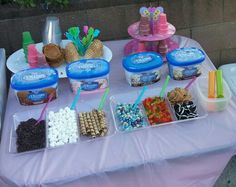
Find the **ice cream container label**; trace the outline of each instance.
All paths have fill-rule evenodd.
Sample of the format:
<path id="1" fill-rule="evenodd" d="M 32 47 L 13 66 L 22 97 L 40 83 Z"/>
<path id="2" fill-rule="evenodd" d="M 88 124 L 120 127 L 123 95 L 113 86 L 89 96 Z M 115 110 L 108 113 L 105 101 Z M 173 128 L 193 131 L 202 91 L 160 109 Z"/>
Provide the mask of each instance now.
<path id="1" fill-rule="evenodd" d="M 13 75 L 11 79 L 11 85 L 13 89 L 18 90 L 26 90 L 37 89 L 50 86 L 58 82 L 58 74 L 56 70 L 51 68 L 32 68 L 34 69 L 29 69 L 21 71 Z"/>
<path id="2" fill-rule="evenodd" d="M 140 76 L 140 81 L 144 83 L 148 83 L 151 82 L 156 79 L 156 77 L 155 73 L 152 73 L 148 74 L 144 74 Z"/>
<path id="3" fill-rule="evenodd" d="M 32 68 L 34 69 L 29 69 L 21 71 L 13 75 L 11 79 L 11 86 L 15 91 L 16 96 L 20 104 L 25 105 L 34 105 L 41 104 L 47 102 L 50 94 L 54 95 L 53 96 L 53 100 L 57 98 L 57 92 L 58 74 L 56 70 L 52 68 Z"/>
<path id="4" fill-rule="evenodd" d="M 66 71 L 68 78 L 73 79 L 87 79 L 99 77 L 109 74 L 110 66 L 108 62 L 102 59 L 83 59 L 78 61 L 77 61 L 67 65 L 66 70 Z"/>
<path id="5" fill-rule="evenodd" d="M 190 79 L 195 76 L 199 76 L 201 73 L 201 65 L 202 63 L 205 59 L 205 55 L 202 50 L 195 48 L 182 48 L 171 51 L 166 56 L 168 63 L 170 75 L 173 79 L 177 80 L 181 80 Z"/>
<path id="6" fill-rule="evenodd" d="M 81 84 L 81 89 L 85 91 L 91 91 L 95 90 L 99 88 L 99 83 L 97 82 L 85 82 Z"/>
<path id="7" fill-rule="evenodd" d="M 28 100 L 34 102 L 38 102 L 42 101 L 48 97 L 48 94 L 46 92 L 40 91 L 36 91 L 31 93 L 27 96 L 27 98 Z"/>
<path id="8" fill-rule="evenodd" d="M 171 65 L 178 66 L 186 66 L 191 65 L 198 64 L 204 61 L 205 59 L 205 55 L 203 51 L 197 48 L 181 48 L 169 52 L 166 56 L 167 60 Z"/>
<path id="9" fill-rule="evenodd" d="M 141 72 L 156 69 L 154 68 L 159 68 L 163 63 L 162 58 L 158 53 L 154 52 L 140 52 L 142 53 L 138 53 L 127 56 L 123 59 L 123 66 L 125 69 L 126 70 L 130 72 Z"/>

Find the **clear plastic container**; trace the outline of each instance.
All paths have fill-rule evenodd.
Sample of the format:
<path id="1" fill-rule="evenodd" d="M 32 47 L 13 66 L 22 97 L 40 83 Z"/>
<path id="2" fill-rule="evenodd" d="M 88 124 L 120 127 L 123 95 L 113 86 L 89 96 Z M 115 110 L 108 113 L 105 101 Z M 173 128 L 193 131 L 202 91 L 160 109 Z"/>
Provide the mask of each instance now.
<path id="1" fill-rule="evenodd" d="M 140 52 L 142 53 L 138 53 L 127 56 L 123 59 L 123 66 L 125 71 L 126 79 L 130 86 L 136 87 L 141 86 L 147 85 L 155 83 L 159 81 L 161 77 L 161 68 L 163 64 L 162 58 L 158 53 L 152 52 Z"/>
<path id="2" fill-rule="evenodd" d="M 80 131 L 80 125 L 79 114 L 78 117 L 78 127 L 80 134 L 80 140 L 83 141 L 93 141 L 106 138 L 107 137 L 109 137 L 115 134 L 116 130 L 113 124 L 112 123 L 112 116 L 110 111 L 109 108 L 108 102 L 106 102 L 104 106 L 102 111 L 104 111 L 105 115 L 105 119 L 108 131 L 107 132 L 105 136 L 97 136 L 94 138 L 93 138 L 90 136 L 82 135 Z M 83 96 L 76 107 L 76 109 L 78 114 L 82 112 L 91 112 L 93 109 L 97 109 L 98 105 L 99 107 L 100 99 L 97 99 L 97 98 L 101 98 L 102 94 L 97 94 L 97 96 L 95 100 L 95 97 L 91 95 L 86 95 L 83 99 Z"/>
<path id="3" fill-rule="evenodd" d="M 199 102 L 198 95 L 196 89 L 191 88 L 193 89 L 188 90 L 192 96 L 192 100 L 195 105 L 196 105 L 198 117 L 191 118 L 187 119 L 182 119 L 178 120 L 176 116 L 175 111 L 173 105 L 171 105 L 170 101 L 167 99 L 169 107 L 171 108 L 172 112 L 172 113 L 175 117 L 175 120 L 179 121 L 177 122 L 182 122 L 195 120 L 207 117 L 208 114 L 206 110 L 200 101 Z"/>
<path id="4" fill-rule="evenodd" d="M 199 77 L 196 82 L 196 87 L 198 95 L 199 101 L 204 108 L 208 111 L 214 112 L 218 111 L 222 111 L 226 109 L 231 99 L 232 95 L 231 91 L 228 85 L 224 79 L 223 83 L 224 93 L 224 98 L 208 98 L 208 78 L 206 77 Z"/>
<path id="5" fill-rule="evenodd" d="M 142 104 L 140 104 L 136 107 L 139 107 L 141 111 L 142 117 L 143 115 L 143 119 L 144 125 L 141 127 L 137 128 L 133 128 L 129 130 L 123 130 L 121 122 L 118 118 L 117 114 L 116 113 L 116 106 L 121 103 L 126 104 L 131 104 L 135 102 L 135 98 L 139 97 L 137 92 L 130 92 L 128 93 L 114 95 L 110 97 L 110 107 L 112 115 L 113 121 L 114 124 L 117 131 L 120 132 L 131 132 L 137 130 L 143 129 L 150 125 L 149 124 Z"/>
<path id="6" fill-rule="evenodd" d="M 190 79 L 194 77 L 194 76 L 198 76 L 201 75 L 201 65 L 202 63 L 205 59 L 205 55 L 202 50 L 195 48 L 182 48 L 178 49 L 168 52 L 166 56 L 168 63 L 170 77 L 176 80 L 181 80 Z"/>
<path id="7" fill-rule="evenodd" d="M 47 134 L 46 140 L 46 144 L 47 142 L 46 147 L 49 148 L 55 148 L 64 146 L 68 144 L 73 144 L 77 143 L 78 142 L 80 138 L 79 136 L 78 121 L 78 117 L 77 112 L 75 109 L 74 113 L 76 121 L 76 141 L 72 143 L 70 143 L 68 142 L 68 138 L 67 137 L 67 142 L 64 143 L 60 145 L 53 145 L 53 147 L 51 142 L 50 144 L 50 137 L 49 139 L 50 134 L 49 129 L 50 128 L 49 125 L 49 112 L 52 111 L 56 113 L 59 112 L 60 109 L 64 109 L 69 106 L 59 106 L 61 107 L 57 106 L 59 107 L 48 108 L 46 114 L 46 136 Z M 65 124 L 68 125 L 68 122 Z M 52 135 L 52 132 L 51 133 Z"/>
<path id="8" fill-rule="evenodd" d="M 187 121 L 198 120 L 204 118 L 208 115 L 206 111 L 202 106 L 198 98 L 197 100 L 197 95 L 196 91 L 192 89 L 193 90 L 189 90 L 193 98 L 193 101 L 197 108 L 198 117 L 187 119 L 181 120 L 177 120 L 174 109 L 173 108 L 167 98 L 167 96 L 165 99 L 166 103 L 171 114 L 171 117 L 173 121 L 156 124 L 151 125 L 149 122 L 143 105 L 140 103 L 143 116 L 146 122 L 147 123 L 145 127 L 137 128 L 136 128 L 130 131 L 132 132 L 133 130 L 146 129 L 144 128 L 157 127 L 164 126 L 172 124 L 183 123 Z M 120 122 L 116 114 L 116 105 L 119 103 L 134 103 L 136 98 L 138 97 L 138 92 L 130 92 L 128 93 L 116 95 L 110 97 L 110 106 L 113 117 L 113 120 L 117 131 L 122 132 L 131 132 L 129 131 L 122 131 L 120 128 Z M 160 90 L 156 89 L 148 89 L 145 93 L 143 99 L 150 97 L 158 96 L 157 93 L 160 93 Z M 175 88 L 168 88 L 166 92 L 170 91 Z"/>
<path id="9" fill-rule="evenodd" d="M 16 96 L 18 100 L 21 105 L 35 105 L 45 103 L 48 101 L 50 93 L 51 94 L 53 94 L 53 99 L 57 99 L 58 77 L 58 73 L 55 69 L 51 68 L 32 68 L 34 69 L 29 69 L 21 71 L 13 75 L 11 79 L 11 86 L 15 91 Z"/>
<path id="10" fill-rule="evenodd" d="M 74 94 L 76 94 L 77 90 L 81 87 L 82 94 L 83 93 L 90 93 L 99 91 L 103 90 L 109 86 L 109 78 L 110 64 L 106 61 L 102 59 L 84 59 L 77 61 L 67 65 L 66 70 L 67 77 L 69 78 L 71 86 L 71 88 Z"/>
<path id="11" fill-rule="evenodd" d="M 24 154 L 25 153 L 30 153 L 44 150 L 47 146 L 46 143 L 46 139 L 45 142 L 45 148 L 38 149 L 22 152 L 18 153 L 17 150 L 17 136 L 16 132 L 17 128 L 20 124 L 20 122 L 25 121 L 26 121 L 31 118 L 33 118 L 37 120 L 39 118 L 41 111 L 40 109 L 36 110 L 33 110 L 21 112 L 15 113 L 13 116 L 13 123 L 10 134 L 9 152 L 12 153 Z M 47 136 L 46 133 L 46 126 L 45 128 L 45 137 Z M 45 124 L 46 125 L 46 121 Z"/>

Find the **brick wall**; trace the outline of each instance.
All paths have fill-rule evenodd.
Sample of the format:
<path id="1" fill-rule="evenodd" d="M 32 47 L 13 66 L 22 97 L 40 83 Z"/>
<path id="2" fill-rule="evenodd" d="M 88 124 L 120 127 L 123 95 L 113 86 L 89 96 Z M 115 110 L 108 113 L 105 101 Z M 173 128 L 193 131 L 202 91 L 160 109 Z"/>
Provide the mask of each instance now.
<path id="1" fill-rule="evenodd" d="M 236 62 L 236 40 L 234 35 L 236 34 L 236 0 L 160 0 L 160 1 L 151 2 L 154 6 L 159 4 L 164 7 L 168 15 L 168 20 L 177 27 L 177 34 L 186 36 L 197 40 L 204 48 L 216 66 L 227 63 Z M 128 38 L 127 29 L 128 25 L 138 20 L 139 16 L 138 13 L 139 7 L 144 5 L 148 6 L 150 1 L 138 0 L 140 1 L 120 0 L 87 0 L 85 4 L 77 10 L 70 11 L 62 13 L 54 14 L 60 18 L 61 27 L 64 33 L 68 27 L 75 25 L 79 25 L 81 26 L 87 24 L 101 29 L 102 33 L 101 37 L 105 40 L 110 40 Z M 45 19 L 48 14 L 42 14 L 31 17 L 22 17 L 11 19 L 0 20 L 0 47 L 4 47 L 7 51 L 7 56 L 21 47 L 21 33 L 26 30 L 30 31 L 36 42 L 41 41 L 41 32 Z"/>

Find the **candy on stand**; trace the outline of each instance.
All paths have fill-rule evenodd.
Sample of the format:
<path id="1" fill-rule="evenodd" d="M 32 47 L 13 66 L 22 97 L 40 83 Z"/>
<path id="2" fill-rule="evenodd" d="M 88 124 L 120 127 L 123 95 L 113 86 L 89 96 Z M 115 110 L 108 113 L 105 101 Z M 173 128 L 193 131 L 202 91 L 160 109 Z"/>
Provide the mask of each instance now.
<path id="1" fill-rule="evenodd" d="M 110 65 L 107 61 L 100 59 L 84 59 L 77 61 L 67 65 L 66 70 L 67 76 L 70 81 L 71 87 L 72 90 L 74 94 L 77 92 L 78 88 L 81 88 L 82 91 L 85 92 L 89 93 L 99 91 L 106 89 L 109 85 L 109 77 Z"/>
<path id="2" fill-rule="evenodd" d="M 131 41 L 125 46 L 124 51 L 125 55 L 127 55 L 138 52 L 143 51 L 152 51 L 160 53 L 162 55 L 163 59 L 165 59 L 166 53 L 171 50 L 178 48 L 180 46 L 179 45 L 169 37 L 173 36 L 176 30 L 174 26 L 167 22 L 167 16 L 164 12 L 164 9 L 161 7 L 141 7 L 139 12 L 140 14 L 140 21 L 135 23 L 134 23 L 128 27 L 128 32 L 131 37 L 135 39 Z M 145 45 L 140 45 L 140 44 L 144 44 Z"/>
<path id="3" fill-rule="evenodd" d="M 123 66 L 125 70 L 126 79 L 129 84 L 134 87 L 148 85 L 159 81 L 161 77 L 161 68 L 163 64 L 162 58 L 158 53 L 152 52 L 142 52 L 140 53 L 134 54 L 124 57 L 123 62 Z"/>
<path id="4" fill-rule="evenodd" d="M 15 90 L 16 96 L 21 105 L 35 105 L 45 103 L 48 101 L 50 93 L 51 94 L 53 94 L 53 99 L 57 99 L 58 78 L 58 74 L 56 70 L 51 68 L 34 68 L 32 69 L 24 70 L 17 73 L 12 76 L 11 81 L 11 87 Z"/>

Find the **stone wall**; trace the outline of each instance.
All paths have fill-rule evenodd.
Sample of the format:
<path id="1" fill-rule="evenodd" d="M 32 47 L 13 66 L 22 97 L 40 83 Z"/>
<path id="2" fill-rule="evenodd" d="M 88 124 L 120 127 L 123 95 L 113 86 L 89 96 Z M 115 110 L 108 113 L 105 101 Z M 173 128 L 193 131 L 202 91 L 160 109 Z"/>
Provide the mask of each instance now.
<path id="1" fill-rule="evenodd" d="M 234 36 L 236 33 L 236 0 L 168 0 L 152 1 L 138 0 L 134 1 L 126 0 L 85 0 L 70 9 L 66 9 L 67 12 L 62 12 L 54 14 L 60 18 L 62 30 L 64 33 L 68 27 L 75 25 L 90 25 L 101 29 L 102 33 L 101 37 L 105 40 L 111 40 L 128 38 L 127 29 L 128 25 L 139 19 L 138 10 L 140 6 L 144 5 L 148 6 L 151 2 L 152 5 L 157 5 L 159 4 L 164 7 L 168 15 L 169 22 L 175 25 L 177 29 L 177 34 L 186 36 L 197 40 L 204 48 L 216 66 L 227 63 L 236 62 L 236 41 Z M 0 47 L 4 47 L 6 50 L 8 55 L 21 47 L 21 33 L 27 30 L 31 32 L 34 39 L 37 42 L 41 41 L 41 32 L 45 19 L 48 14 L 39 11 L 35 12 L 34 16 L 28 17 L 26 13 L 21 16 L 23 14 L 17 14 L 17 18 L 5 19 L 0 20 Z"/>

